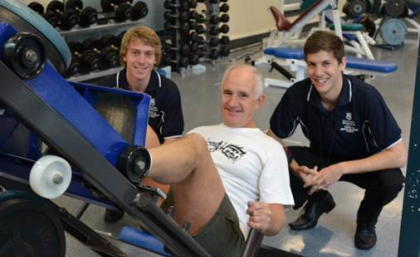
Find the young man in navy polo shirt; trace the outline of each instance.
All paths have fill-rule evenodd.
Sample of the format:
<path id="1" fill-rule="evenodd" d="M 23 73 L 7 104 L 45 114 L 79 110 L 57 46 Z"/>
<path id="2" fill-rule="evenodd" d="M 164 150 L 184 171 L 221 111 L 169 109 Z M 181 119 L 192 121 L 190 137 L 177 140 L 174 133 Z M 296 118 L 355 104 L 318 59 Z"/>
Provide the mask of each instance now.
<path id="1" fill-rule="evenodd" d="M 334 33 L 319 31 L 312 34 L 305 43 L 304 50 L 307 66 L 308 78 L 295 84 L 287 90 L 271 117 L 269 135 L 279 139 L 290 137 L 299 124 L 310 143 L 310 147 L 288 147 L 292 158 L 290 166 L 291 178 L 291 185 L 297 209 L 307 202 L 299 218 L 288 225 L 295 230 L 303 230 L 313 228 L 322 214 L 330 211 L 335 207 L 335 203 L 327 188 L 338 180 L 350 182 L 366 190 L 357 214 L 357 225 L 355 237 L 355 246 L 360 249 L 370 249 L 376 244 L 375 225 L 383 207 L 395 198 L 403 186 L 404 178 L 400 169 L 406 165 L 406 151 L 401 136 L 401 131 L 381 95 L 375 88 L 352 76 L 342 75 L 346 65 L 343 42 Z"/>
<path id="2" fill-rule="evenodd" d="M 105 78 L 96 84 L 105 86 L 116 87 L 136 92 L 149 94 L 151 97 L 151 101 L 149 117 L 149 125 L 146 137 L 146 147 L 150 148 L 158 146 L 159 144 L 171 142 L 181 137 L 184 129 L 184 124 L 180 94 L 177 85 L 172 81 L 160 75 L 155 69 L 159 64 L 161 57 L 161 42 L 158 36 L 152 29 L 145 27 L 136 27 L 127 31 L 122 39 L 120 53 L 120 60 L 125 69 L 114 75 Z M 115 222 L 122 218 L 123 213 L 107 210 L 104 219 L 108 222 Z M 169 186 L 159 184 L 151 180 L 142 182 L 145 184 L 161 188 L 164 192 L 168 192 Z"/>

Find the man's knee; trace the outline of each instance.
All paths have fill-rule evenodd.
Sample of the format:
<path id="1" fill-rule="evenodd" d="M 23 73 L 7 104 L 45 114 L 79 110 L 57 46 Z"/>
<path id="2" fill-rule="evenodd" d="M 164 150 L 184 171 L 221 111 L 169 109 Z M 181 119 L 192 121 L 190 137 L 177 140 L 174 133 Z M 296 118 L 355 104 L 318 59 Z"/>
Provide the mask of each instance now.
<path id="1" fill-rule="evenodd" d="M 380 175 L 379 177 L 378 177 L 380 185 L 384 192 L 389 196 L 393 198 L 394 197 L 402 190 L 403 186 L 405 180 L 400 169 L 391 169 L 387 170 L 379 171 Z"/>
<path id="2" fill-rule="evenodd" d="M 196 163 L 197 163 L 201 160 L 200 159 L 209 155 L 209 153 L 206 140 L 200 135 L 196 133 L 190 133 L 192 134 L 188 134 L 186 138 L 189 140 L 190 140 L 194 153 Z"/>

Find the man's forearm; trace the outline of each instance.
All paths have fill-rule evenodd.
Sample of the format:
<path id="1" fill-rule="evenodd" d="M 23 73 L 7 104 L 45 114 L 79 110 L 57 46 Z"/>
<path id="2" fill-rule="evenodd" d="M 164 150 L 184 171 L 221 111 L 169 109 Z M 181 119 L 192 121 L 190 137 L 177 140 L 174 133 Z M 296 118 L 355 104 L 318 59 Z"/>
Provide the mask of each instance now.
<path id="1" fill-rule="evenodd" d="M 285 223 L 285 219 L 286 219 L 283 206 L 279 204 L 270 204 L 269 207 L 272 213 L 272 217 L 269 228 L 265 231 L 264 230 L 263 234 L 269 236 L 273 236 L 279 233 L 282 228 L 284 227 Z"/>
<path id="2" fill-rule="evenodd" d="M 392 147 L 383 151 L 363 159 L 356 160 L 343 162 L 338 164 L 343 174 L 354 174 L 370 172 L 387 169 L 394 168 L 401 168 L 406 165 L 407 157 L 405 147 L 402 141 Z"/>

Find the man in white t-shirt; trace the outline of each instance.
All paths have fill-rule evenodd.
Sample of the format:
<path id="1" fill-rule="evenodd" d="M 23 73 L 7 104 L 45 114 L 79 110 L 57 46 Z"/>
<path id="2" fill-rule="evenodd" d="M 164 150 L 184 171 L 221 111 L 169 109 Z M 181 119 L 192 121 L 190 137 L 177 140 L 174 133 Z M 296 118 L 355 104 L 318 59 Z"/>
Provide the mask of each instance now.
<path id="1" fill-rule="evenodd" d="M 285 223 L 284 206 L 289 206 L 294 204 L 289 184 L 288 165 L 287 158 L 281 145 L 257 128 L 255 122 L 255 113 L 263 105 L 264 99 L 262 77 L 253 66 L 240 65 L 229 68 L 223 76 L 221 91 L 221 109 L 223 124 L 196 128 L 185 137 L 173 143 L 144 151 L 152 160 L 141 173 L 145 177 L 153 178 L 157 182 L 174 185 L 175 222 L 183 225 L 187 220 L 191 225 L 189 232 L 212 256 L 223 257 L 241 256 L 250 227 L 266 235 L 276 235 Z"/>

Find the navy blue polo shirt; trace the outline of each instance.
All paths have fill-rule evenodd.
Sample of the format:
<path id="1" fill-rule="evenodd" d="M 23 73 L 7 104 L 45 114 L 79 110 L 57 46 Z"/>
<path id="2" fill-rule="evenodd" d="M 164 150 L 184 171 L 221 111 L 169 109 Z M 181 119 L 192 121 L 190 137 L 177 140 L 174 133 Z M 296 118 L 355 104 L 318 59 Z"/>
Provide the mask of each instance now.
<path id="1" fill-rule="evenodd" d="M 401 130 L 387 106 L 383 98 L 375 88 L 352 76 L 343 75 L 343 87 L 336 107 L 331 111 L 327 111 L 322 105 L 320 96 L 311 82 L 309 78 L 295 84 L 287 90 L 274 112 L 270 121 L 270 129 L 278 138 L 288 138 L 294 133 L 299 123 L 305 136 L 310 142 L 310 146 L 320 150 L 326 161 L 335 160 L 353 160 L 367 157 L 386 149 L 401 141 Z"/>
<path id="2" fill-rule="evenodd" d="M 184 128 L 184 122 L 182 110 L 180 93 L 176 84 L 172 81 L 160 75 L 155 71 L 153 71 L 148 85 L 145 92 L 151 96 L 151 101 L 149 113 L 149 124 L 156 133 L 161 143 L 163 143 L 164 139 L 182 136 Z M 116 87 L 129 90 L 126 74 L 126 69 L 124 69 L 116 74 L 107 77 L 97 82 L 98 85 L 112 87 Z"/>

